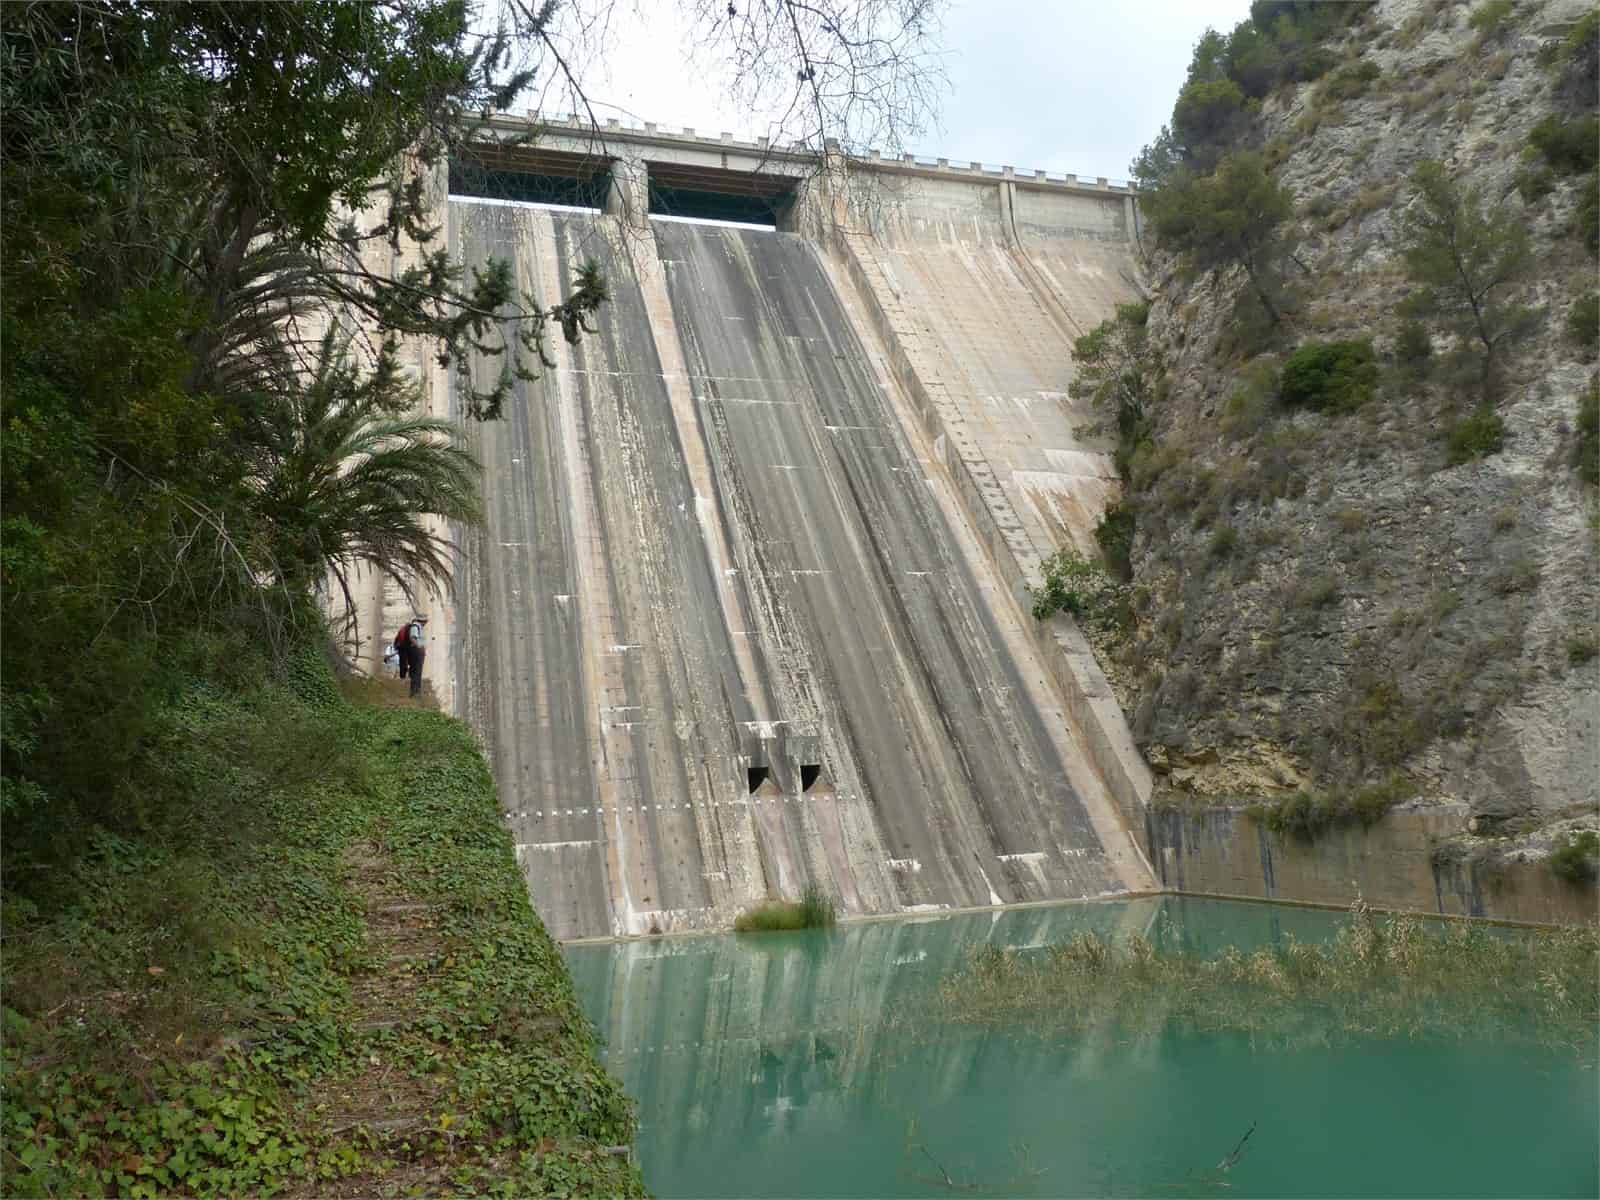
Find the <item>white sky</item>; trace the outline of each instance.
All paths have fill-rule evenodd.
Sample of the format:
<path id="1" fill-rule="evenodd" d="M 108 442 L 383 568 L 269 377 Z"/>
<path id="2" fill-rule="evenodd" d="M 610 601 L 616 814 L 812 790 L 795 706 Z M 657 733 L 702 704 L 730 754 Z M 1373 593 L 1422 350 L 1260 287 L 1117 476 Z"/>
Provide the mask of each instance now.
<path id="1" fill-rule="evenodd" d="M 1130 161 L 1169 117 L 1195 41 L 1208 25 L 1226 32 L 1248 15 L 1248 0 L 953 0 L 942 37 L 951 89 L 941 104 L 940 123 L 909 150 L 962 163 L 967 161 L 1125 179 Z M 731 111 L 715 79 L 700 76 L 689 63 L 681 24 L 671 0 L 637 0 L 637 6 L 618 4 L 613 48 L 584 80 L 597 115 L 752 138 L 767 131 L 758 117 Z"/>

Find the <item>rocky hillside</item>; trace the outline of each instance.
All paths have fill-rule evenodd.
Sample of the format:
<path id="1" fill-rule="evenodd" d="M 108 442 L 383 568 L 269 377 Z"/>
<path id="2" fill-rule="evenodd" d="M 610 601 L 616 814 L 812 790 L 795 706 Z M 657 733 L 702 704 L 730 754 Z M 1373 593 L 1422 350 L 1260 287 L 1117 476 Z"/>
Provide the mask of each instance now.
<path id="1" fill-rule="evenodd" d="M 1313 64 L 1246 88 L 1236 114 L 1215 118 L 1210 156 L 1184 99 L 1156 151 L 1170 179 L 1222 178 L 1235 160 L 1261 164 L 1266 199 L 1248 212 L 1272 230 L 1259 244 L 1240 234 L 1220 253 L 1193 232 L 1222 202 L 1191 218 L 1148 204 L 1148 310 L 1122 313 L 1149 396 L 1122 413 L 1126 603 L 1100 636 L 1101 650 L 1158 779 L 1158 802 L 1268 800 L 1300 794 L 1377 807 L 1412 796 L 1469 801 L 1476 831 L 1548 840 L 1559 830 L 1595 824 L 1600 734 L 1596 461 L 1596 18 L 1587 0 L 1381 0 L 1318 32 Z M 1305 6 L 1257 3 L 1254 17 L 1287 30 Z M 1227 75 L 1242 78 L 1243 40 L 1236 30 Z M 1206 83 L 1203 43 L 1190 83 Z M 1228 89 L 1219 66 L 1212 96 Z"/>

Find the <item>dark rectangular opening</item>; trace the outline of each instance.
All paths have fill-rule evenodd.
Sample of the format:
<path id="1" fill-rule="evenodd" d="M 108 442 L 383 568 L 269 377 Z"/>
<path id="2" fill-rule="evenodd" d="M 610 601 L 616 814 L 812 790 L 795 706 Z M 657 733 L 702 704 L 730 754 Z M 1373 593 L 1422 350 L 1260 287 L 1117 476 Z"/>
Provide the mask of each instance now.
<path id="1" fill-rule="evenodd" d="M 747 768 L 747 781 L 749 793 L 754 794 L 769 775 L 769 768 L 765 766 Z"/>
<path id="2" fill-rule="evenodd" d="M 820 764 L 802 764 L 800 770 L 801 792 L 809 791 L 821 775 L 822 768 Z"/>
<path id="3" fill-rule="evenodd" d="M 768 173 L 735 171 L 673 163 L 648 162 L 648 212 L 653 215 L 700 220 L 731 221 L 776 228 L 794 203 L 798 179 Z"/>
<path id="4" fill-rule="evenodd" d="M 449 166 L 449 189 L 450 195 L 539 204 L 546 204 L 603 210 L 610 187 L 610 160 L 603 157 L 542 150 L 534 146 L 484 145 L 473 146 L 451 158 Z"/>

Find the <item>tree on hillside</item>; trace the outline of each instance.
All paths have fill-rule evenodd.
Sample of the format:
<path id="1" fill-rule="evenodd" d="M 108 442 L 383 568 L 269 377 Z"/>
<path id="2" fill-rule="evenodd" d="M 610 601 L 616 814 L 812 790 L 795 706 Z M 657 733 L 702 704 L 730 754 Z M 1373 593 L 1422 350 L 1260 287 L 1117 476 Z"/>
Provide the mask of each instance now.
<path id="1" fill-rule="evenodd" d="M 1126 480 L 1132 453 L 1149 434 L 1149 407 L 1162 372 L 1162 358 L 1147 336 L 1148 302 L 1118 305 L 1114 315 L 1087 334 L 1075 340 L 1073 349 L 1075 374 L 1068 391 L 1076 399 L 1089 399 L 1098 410 L 1108 412 L 1118 435 L 1117 463 L 1120 473 Z"/>
<path id="2" fill-rule="evenodd" d="M 1213 175 L 1197 177 L 1181 170 L 1142 203 L 1160 244 L 1191 257 L 1203 270 L 1241 265 L 1272 323 L 1281 321 L 1278 264 L 1289 250 L 1283 229 L 1294 208 L 1292 194 L 1268 175 L 1261 154 L 1241 151 L 1224 158 Z"/>
<path id="3" fill-rule="evenodd" d="M 1410 315 L 1438 317 L 1458 335 L 1476 341 L 1482 352 L 1481 380 L 1486 392 L 1491 389 L 1507 344 L 1530 332 L 1543 317 L 1541 311 L 1511 302 L 1511 297 L 1532 272 L 1535 263 L 1527 228 L 1514 215 L 1489 207 L 1476 190 L 1462 191 L 1438 162 L 1421 163 L 1412 174 L 1413 201 L 1399 216 L 1404 261 L 1411 279 L 1423 287 L 1405 303 Z"/>
<path id="4" fill-rule="evenodd" d="M 1232 79 L 1195 80 L 1183 88 L 1174 107 L 1171 129 L 1177 144 L 1183 148 L 1183 162 L 1192 169 L 1202 171 L 1213 169 L 1229 146 L 1236 143 L 1246 115 L 1245 98 L 1239 86 Z"/>

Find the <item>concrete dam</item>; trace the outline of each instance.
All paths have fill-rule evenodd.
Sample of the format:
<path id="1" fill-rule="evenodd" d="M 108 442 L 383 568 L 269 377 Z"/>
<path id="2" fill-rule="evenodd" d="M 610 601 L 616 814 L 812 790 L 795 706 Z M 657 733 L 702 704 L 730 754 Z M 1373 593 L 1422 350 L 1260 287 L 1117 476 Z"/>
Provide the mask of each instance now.
<path id="1" fill-rule="evenodd" d="M 1116 483 L 1105 446 L 1077 432 L 1092 415 L 1068 396 L 1072 340 L 1132 298 L 1136 210 L 1126 188 L 901 159 L 811 161 L 762 145 L 612 127 L 603 136 L 556 122 L 537 138 L 455 166 L 441 210 L 451 251 L 470 266 L 508 258 L 527 291 L 559 297 L 583 260 L 599 261 L 612 291 L 593 335 L 550 347 L 557 366 L 519 388 L 503 419 L 471 428 L 484 468 L 486 524 L 465 533 L 447 639 L 447 702 L 483 736 L 536 908 L 557 939 L 728 927 L 741 909 L 817 885 L 848 915 L 920 912 L 1122 894 L 1156 887 L 1140 846 L 1150 782 L 1103 678 L 1071 620 L 1032 621 L 1025 586 L 1056 546 L 1092 547 L 1092 529 Z M 670 213 L 761 221 L 757 229 L 659 218 Z M 472 369 L 498 375 L 502 360 L 488 357 Z"/>

